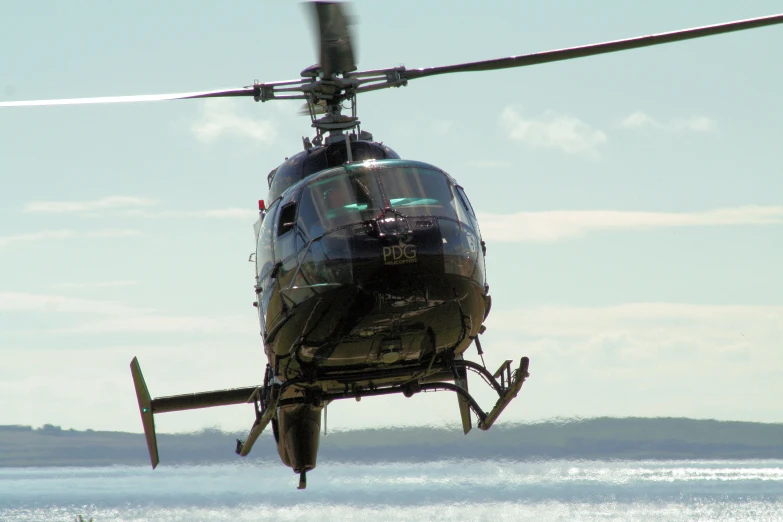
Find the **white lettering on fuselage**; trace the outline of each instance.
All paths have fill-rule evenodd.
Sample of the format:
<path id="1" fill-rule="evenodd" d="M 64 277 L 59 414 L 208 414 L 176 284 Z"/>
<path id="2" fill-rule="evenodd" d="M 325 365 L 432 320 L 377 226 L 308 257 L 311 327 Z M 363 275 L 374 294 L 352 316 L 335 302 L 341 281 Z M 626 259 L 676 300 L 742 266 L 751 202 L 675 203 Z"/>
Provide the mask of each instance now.
<path id="1" fill-rule="evenodd" d="M 383 260 L 385 265 L 394 265 L 416 263 L 417 261 L 417 251 L 415 245 L 400 240 L 398 245 L 382 247 L 382 252 Z"/>

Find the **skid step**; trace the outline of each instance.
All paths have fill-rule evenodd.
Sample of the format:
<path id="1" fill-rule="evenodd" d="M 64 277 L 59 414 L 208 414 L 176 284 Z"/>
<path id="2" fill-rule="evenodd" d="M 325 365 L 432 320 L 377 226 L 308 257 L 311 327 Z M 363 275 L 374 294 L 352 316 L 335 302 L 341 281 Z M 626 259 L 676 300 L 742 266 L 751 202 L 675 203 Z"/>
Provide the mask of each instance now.
<path id="1" fill-rule="evenodd" d="M 511 361 L 505 361 L 494 375 L 494 377 L 501 376 L 501 387 L 503 391 L 496 403 L 490 412 L 486 414 L 485 418 L 480 420 L 479 424 L 479 428 L 483 430 L 488 430 L 506 407 L 517 395 L 522 386 L 529 375 L 528 371 L 529 367 L 529 357 L 521 357 L 519 368 L 512 374 L 510 370 L 510 365 Z"/>

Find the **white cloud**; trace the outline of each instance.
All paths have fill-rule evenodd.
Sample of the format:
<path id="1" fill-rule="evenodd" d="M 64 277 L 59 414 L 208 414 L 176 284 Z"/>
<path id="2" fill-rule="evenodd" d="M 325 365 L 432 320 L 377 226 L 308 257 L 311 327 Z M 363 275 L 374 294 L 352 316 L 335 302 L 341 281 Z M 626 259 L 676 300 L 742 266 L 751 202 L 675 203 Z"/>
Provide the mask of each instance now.
<path id="1" fill-rule="evenodd" d="M 630 129 L 636 129 L 644 127 L 650 127 L 671 132 L 681 132 L 685 131 L 694 132 L 711 132 L 715 130 L 716 126 L 715 121 L 709 118 L 701 116 L 695 116 L 687 118 L 674 119 L 667 123 L 661 122 L 650 116 L 640 111 L 634 111 L 619 124 L 620 127 Z"/>
<path id="2" fill-rule="evenodd" d="M 35 201 L 28 203 L 22 210 L 27 213 L 40 213 L 53 214 L 76 213 L 90 217 L 106 215 L 158 218 L 233 218 L 252 219 L 258 217 L 258 211 L 251 208 L 232 208 L 186 211 L 153 209 L 149 208 L 159 206 L 160 202 L 151 199 L 120 196 L 111 196 L 92 201 Z M 0 237 L 0 246 L 12 242 L 36 241 L 46 239 L 59 239 L 74 237 L 78 234 L 70 230 L 59 230 L 13 236 Z M 121 231 L 98 231 L 85 234 L 92 237 L 97 237 L 139 235 L 135 232 Z"/>
<path id="3" fill-rule="evenodd" d="M 510 139 L 522 142 L 535 148 L 555 148 L 569 154 L 587 154 L 593 157 L 597 156 L 597 148 L 608 141 L 606 135 L 601 131 L 593 128 L 575 117 L 564 115 L 559 115 L 549 111 L 539 118 L 524 119 L 514 107 L 509 106 L 504 109 L 500 118 L 501 123 L 509 133 Z"/>
<path id="4" fill-rule="evenodd" d="M 169 210 L 153 211 L 141 209 L 130 210 L 123 212 L 123 215 L 136 217 L 157 218 L 206 218 L 229 219 L 255 219 L 259 215 L 258 210 L 239 208 L 234 208 L 216 209 L 196 211 L 179 211 Z"/>
<path id="5" fill-rule="evenodd" d="M 487 160 L 480 160 L 478 161 L 471 161 L 467 163 L 468 166 L 477 168 L 488 169 L 496 169 L 511 167 L 513 164 L 509 161 Z"/>
<path id="6" fill-rule="evenodd" d="M 129 229 L 104 229 L 100 230 L 91 231 L 81 234 L 85 237 L 106 238 L 135 237 L 139 237 L 143 235 L 140 231 Z"/>
<path id="7" fill-rule="evenodd" d="M 114 288 L 136 286 L 139 282 L 128 280 L 116 280 L 114 281 L 79 282 L 65 282 L 52 284 L 48 285 L 48 288 L 59 290 L 84 289 L 101 288 Z"/>
<path id="8" fill-rule="evenodd" d="M 702 305 L 679 303 L 640 303 L 607 306 L 546 306 L 512 309 L 496 306 L 488 318 L 484 344 L 488 362 L 529 356 L 531 377 L 521 394 L 525 407 L 515 406 L 524 419 L 579 415 L 598 416 L 673 416 L 778 422 L 783 418 L 783 407 L 777 398 L 783 393 L 783 360 L 780 356 L 780 340 L 783 336 L 783 306 Z"/>
<path id="9" fill-rule="evenodd" d="M 676 130 L 683 130 L 695 132 L 710 132 L 715 130 L 716 125 L 714 120 L 704 117 L 697 117 L 695 116 L 690 118 L 673 120 L 670 125 Z"/>
<path id="10" fill-rule="evenodd" d="M 252 118 L 238 114 L 236 102 L 228 99 L 214 99 L 203 102 L 200 119 L 190 126 L 191 131 L 199 141 L 210 143 L 223 136 L 247 138 L 260 142 L 269 143 L 275 140 L 276 134 L 276 129 L 270 122 Z"/>
<path id="11" fill-rule="evenodd" d="M 53 312 L 98 315 L 121 315 L 146 313 L 151 310 L 131 307 L 110 301 L 94 300 L 73 298 L 56 295 L 35 294 L 14 292 L 0 292 L 0 311 L 11 312 L 32 312 L 55 313 Z"/>
<path id="12" fill-rule="evenodd" d="M 75 237 L 75 232 L 71 230 L 59 230 L 57 231 L 45 231 L 33 233 L 21 234 L 6 236 L 0 236 L 0 247 L 7 246 L 16 243 L 27 243 L 48 240 L 59 240 Z"/>
<path id="13" fill-rule="evenodd" d="M 53 231 L 44 231 L 33 233 L 21 234 L 6 236 L 0 236 L 0 247 L 2 247 L 17 243 L 30 243 L 51 240 L 59 240 L 84 237 L 95 238 L 139 237 L 143 235 L 139 230 L 119 229 L 105 229 L 83 232 L 77 232 L 73 230 L 64 229 Z"/>
<path id="14" fill-rule="evenodd" d="M 717 209 L 700 212 L 683 212 L 679 213 L 623 211 L 606 210 L 522 212 L 511 214 L 502 214 L 480 213 L 479 218 L 483 237 L 488 240 L 507 242 L 550 242 L 583 235 L 591 231 L 610 230 L 632 230 L 669 227 L 679 227 L 733 225 L 756 225 L 783 224 L 783 206 L 743 206 L 739 207 Z"/>
<path id="15" fill-rule="evenodd" d="M 146 314 L 94 320 L 57 330 L 61 334 L 90 334 L 113 333 L 191 333 L 214 334 L 230 334 L 234 333 L 247 334 L 258 330 L 258 325 L 252 315 L 245 317 L 222 317 L 154 315 Z"/>
<path id="16" fill-rule="evenodd" d="M 235 333 L 247 333 L 259 330 L 253 314 L 240 317 L 184 316 L 161 314 L 150 308 L 139 308 L 112 301 L 74 298 L 67 296 L 13 292 L 0 292 L 0 312 L 43 314 L 48 317 L 52 314 L 74 314 L 73 318 L 68 320 L 71 325 L 63 328 L 40 328 L 35 332 L 45 334 L 147 333 L 162 333 L 166 332 L 226 334 Z"/>
<path id="17" fill-rule="evenodd" d="M 440 136 L 444 136 L 454 127 L 454 122 L 450 120 L 436 120 L 431 124 L 432 132 L 436 135 Z"/>
<path id="18" fill-rule="evenodd" d="M 93 212 L 103 210 L 114 210 L 131 208 L 136 207 L 146 207 L 153 206 L 158 203 L 153 200 L 135 197 L 117 196 L 110 196 L 98 200 L 90 201 L 36 201 L 28 203 L 24 208 L 24 212 L 33 213 L 48 213 L 50 214 L 61 213 Z"/>
<path id="19" fill-rule="evenodd" d="M 639 128 L 648 125 L 656 126 L 659 125 L 658 122 L 646 114 L 640 111 L 635 111 L 623 120 L 620 124 L 621 127 L 626 128 Z"/>
<path id="20" fill-rule="evenodd" d="M 67 349 L 62 341 L 33 349 L 13 344 L 0 346 L 0 356 L 14 363 L 0 369 L 0 399 L 4 399 L 3 424 L 17 424 L 39 426 L 48 422 L 66 428 L 141 432 L 137 403 L 129 369 L 130 360 L 137 355 L 150 392 L 154 397 L 249 386 L 261 383 L 266 359 L 255 336 L 243 337 L 177 340 L 169 337 L 167 341 L 149 340 L 132 344 L 125 335 L 101 340 L 93 339 Z M 224 429 L 245 430 L 251 426 L 254 416 L 252 404 L 168 414 L 155 418 L 157 433 L 196 431 L 210 425 L 221 425 Z M 86 398 L 90 408 L 73 408 L 74 404 L 84 403 Z M 230 344 L 231 358 L 226 358 L 226 347 Z M 50 397 L 42 404 L 40 397 Z"/>
<path id="21" fill-rule="evenodd" d="M 534 307 L 518 310 L 493 310 L 488 323 L 493 329 L 536 337 L 559 338 L 581 338 L 586 339 L 600 336 L 617 340 L 619 336 L 658 335 L 663 331 L 674 332 L 704 339 L 715 338 L 738 341 L 761 337 L 767 340 L 783 338 L 783 306 L 703 305 L 664 302 L 660 303 L 632 303 L 602 307 L 546 306 Z"/>
<path id="22" fill-rule="evenodd" d="M 199 213 L 199 216 L 211 218 L 240 218 L 244 219 L 253 218 L 258 218 L 259 214 L 258 210 L 245 209 L 239 208 L 230 208 L 226 209 L 219 209 L 203 211 Z"/>
<path id="23" fill-rule="evenodd" d="M 783 360 L 778 354 L 783 324 L 782 307 L 748 306 L 708 306 L 678 303 L 639 303 L 600 307 L 553 306 L 505 309 L 495 304 L 484 340 L 485 359 L 492 372 L 502 360 L 531 357 L 531 376 L 516 399 L 502 414 L 495 430 L 511 423 L 580 416 L 679 416 L 772 422 L 783 420 L 781 403 Z M 63 349 L 63 340 L 33 350 L 12 344 L 0 346 L 13 354 L 16 369 L 35 368 L 31 371 L 10 372 L 0 380 L 0 397 L 15 397 L 5 412 L 8 423 L 40 425 L 48 422 L 65 427 L 140 431 L 137 406 L 128 370 L 129 359 L 137 355 L 153 397 L 258 384 L 266 361 L 254 329 L 229 338 L 203 336 L 191 340 L 160 336 L 143 343 L 125 335 L 102 337 L 77 336 L 78 348 Z M 335 402 L 329 409 L 329 426 L 340 429 L 394 425 L 432 425 L 458 422 L 459 416 L 453 394 L 420 394 L 411 399 L 398 396 Z M 193 430 L 216 424 L 226 429 L 247 429 L 253 420 L 252 406 L 244 405 L 163 415 L 156 419 L 158 433 Z M 498 397 L 474 375 L 470 376 L 471 393 L 485 409 L 491 407 Z M 91 393 L 88 414 L 68 407 Z M 480 363 L 473 346 L 466 355 Z M 225 358 L 228 345 L 233 357 Z M 52 397 L 40 404 L 40 396 Z"/>

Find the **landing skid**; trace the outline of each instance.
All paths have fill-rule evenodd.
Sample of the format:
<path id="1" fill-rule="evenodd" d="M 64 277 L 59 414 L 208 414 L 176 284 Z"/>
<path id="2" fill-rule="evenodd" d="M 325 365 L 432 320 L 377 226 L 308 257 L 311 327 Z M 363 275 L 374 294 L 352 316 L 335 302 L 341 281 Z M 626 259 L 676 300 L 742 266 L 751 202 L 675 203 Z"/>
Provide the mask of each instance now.
<path id="1" fill-rule="evenodd" d="M 452 391 L 458 394 L 461 400 L 475 413 L 479 420 L 478 427 L 486 432 L 491 427 L 506 407 L 517 395 L 529 375 L 529 357 L 522 357 L 518 368 L 512 372 L 511 367 L 512 360 L 506 360 L 493 375 L 486 368 L 471 361 L 457 360 L 453 362 L 456 369 L 464 371 L 469 370 L 479 374 L 498 394 L 499 398 L 489 412 L 485 412 L 463 385 L 446 382 L 431 382 L 423 383 L 413 381 L 403 385 L 354 390 L 334 393 L 322 393 L 318 401 L 322 403 L 335 400 L 352 399 L 358 400 L 364 397 L 386 395 L 401 393 L 408 398 L 422 391 Z M 294 382 L 290 381 L 277 386 L 279 390 L 270 394 L 273 398 L 263 410 L 256 410 L 257 418 L 246 441 L 237 441 L 236 453 L 242 456 L 246 456 L 261 433 L 271 419 L 276 408 L 302 404 L 312 404 L 312 398 L 302 397 L 280 399 L 282 392 Z M 260 387 L 257 392 L 264 393 Z M 337 379 L 334 375 L 329 379 Z M 465 376 L 464 383 L 468 382 Z"/>
<path id="2" fill-rule="evenodd" d="M 478 427 L 483 431 L 489 430 L 505 408 L 517 395 L 529 375 L 528 371 L 529 365 L 529 357 L 523 357 L 520 361 L 520 366 L 512 373 L 510 367 L 512 360 L 506 360 L 494 374 L 490 374 L 485 368 L 471 361 L 455 361 L 454 363 L 457 369 L 468 369 L 480 374 L 489 385 L 495 389 L 499 397 L 493 408 L 488 412 L 484 412 L 468 391 L 459 385 L 446 382 L 439 382 L 420 384 L 408 384 L 402 392 L 409 397 L 420 391 L 434 391 L 445 390 L 454 391 L 464 400 L 479 419 Z M 500 376 L 500 382 L 496 381 Z"/>
<path id="3" fill-rule="evenodd" d="M 255 403 L 256 418 L 245 441 L 237 440 L 236 453 L 242 456 L 248 455 L 256 441 L 281 407 L 303 404 L 318 406 L 336 400 L 395 394 L 400 393 L 409 398 L 422 391 L 452 391 L 458 394 L 464 433 L 470 430 L 470 419 L 464 410 L 471 409 L 478 418 L 478 427 L 482 430 L 489 430 L 507 405 L 515 398 L 528 377 L 529 357 L 522 357 L 518 368 L 511 372 L 511 360 L 506 360 L 493 375 L 483 366 L 471 361 L 451 358 L 450 365 L 453 376 L 454 382 L 420 382 L 432 377 L 432 372 L 405 384 L 364 388 L 347 386 L 344 392 L 320 393 L 317 397 L 310 396 L 289 398 L 281 398 L 288 387 L 303 384 L 302 379 L 291 379 L 284 382 L 266 383 L 262 386 L 232 389 L 156 398 L 151 398 L 136 358 L 130 363 L 151 462 L 154 469 L 159 461 L 153 414 L 234 404 Z M 316 381 L 360 382 L 372 378 L 379 379 L 417 373 L 416 367 L 406 367 L 360 373 L 325 372 L 317 377 Z M 487 384 L 497 392 L 499 398 L 489 412 L 485 412 L 467 390 L 467 370 L 479 374 Z M 306 476 L 303 472 L 300 476 L 300 489 L 306 488 Z"/>

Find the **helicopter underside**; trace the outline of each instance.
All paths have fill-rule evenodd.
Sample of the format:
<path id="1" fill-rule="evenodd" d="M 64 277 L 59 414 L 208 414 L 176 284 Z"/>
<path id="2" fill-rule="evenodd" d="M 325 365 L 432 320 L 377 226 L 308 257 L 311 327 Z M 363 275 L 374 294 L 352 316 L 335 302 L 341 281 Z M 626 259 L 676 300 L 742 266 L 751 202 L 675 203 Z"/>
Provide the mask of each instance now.
<path id="1" fill-rule="evenodd" d="M 343 285 L 298 303 L 289 313 L 268 343 L 273 366 L 279 359 L 280 379 L 285 380 L 319 369 L 340 370 L 363 370 L 373 367 L 393 367 L 421 361 L 448 350 L 456 354 L 462 353 L 476 336 L 485 316 L 487 299 L 476 282 L 464 277 L 446 274 L 437 280 L 430 280 L 420 287 L 402 287 L 386 280 L 373 285 Z"/>

